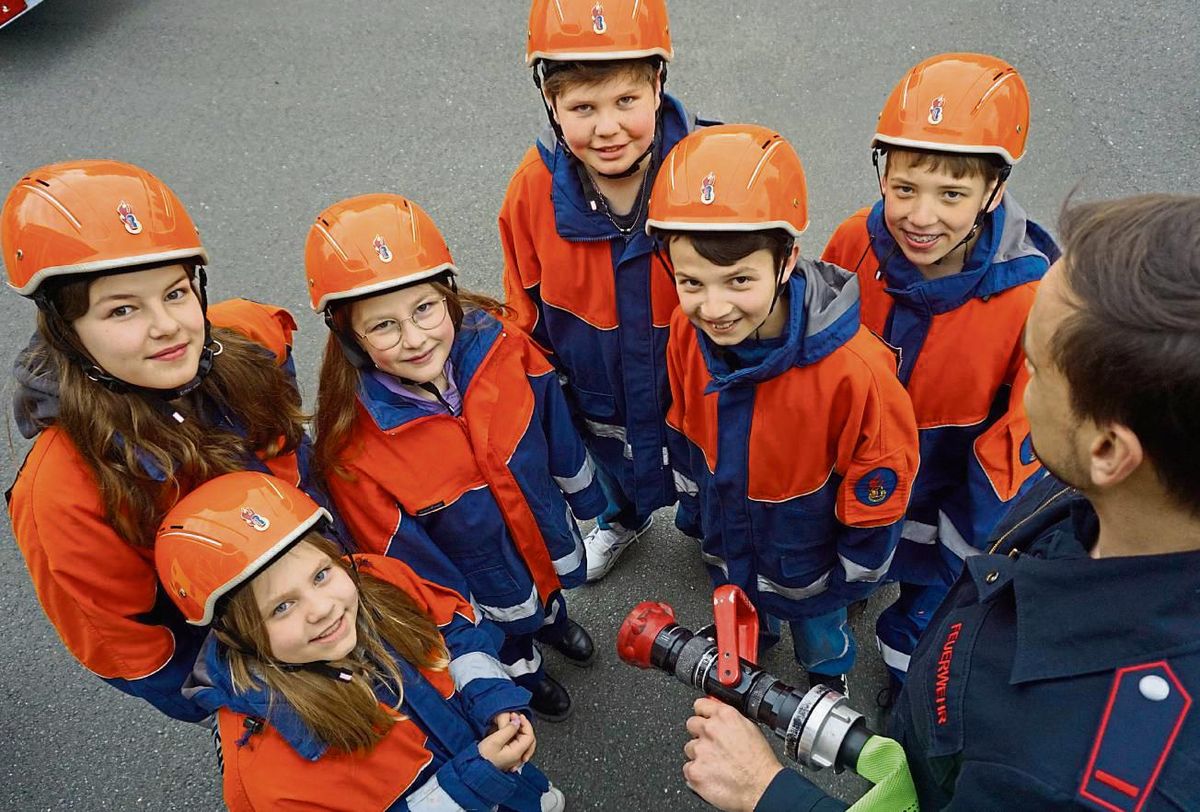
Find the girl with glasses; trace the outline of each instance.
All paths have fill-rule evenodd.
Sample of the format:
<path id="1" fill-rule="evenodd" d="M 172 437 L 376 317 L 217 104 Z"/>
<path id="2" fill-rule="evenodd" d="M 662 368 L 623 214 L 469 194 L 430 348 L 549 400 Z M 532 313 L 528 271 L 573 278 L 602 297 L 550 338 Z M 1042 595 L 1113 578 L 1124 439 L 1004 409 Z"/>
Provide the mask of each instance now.
<path id="1" fill-rule="evenodd" d="M 503 306 L 489 298 L 457 290 L 453 260 L 436 225 L 420 207 L 398 195 L 376 194 L 347 199 L 319 214 L 309 233 L 306 251 L 307 280 L 313 308 L 323 314 L 330 332 L 319 384 L 315 465 L 361 551 L 386 554 L 409 562 L 420 574 L 474 598 L 484 615 L 504 630 L 500 659 L 513 679 L 532 693 L 531 709 L 547 721 L 565 720 L 572 707 L 567 690 L 545 673 L 535 639 L 554 647 L 570 664 L 588 666 L 595 652 L 588 633 L 568 617 L 561 589 L 583 583 L 586 562 L 575 518 L 593 518 L 605 508 L 605 497 L 593 475 L 593 465 L 572 423 L 554 369 L 524 334 L 503 321 Z M 431 548 L 445 557 L 431 562 Z"/>

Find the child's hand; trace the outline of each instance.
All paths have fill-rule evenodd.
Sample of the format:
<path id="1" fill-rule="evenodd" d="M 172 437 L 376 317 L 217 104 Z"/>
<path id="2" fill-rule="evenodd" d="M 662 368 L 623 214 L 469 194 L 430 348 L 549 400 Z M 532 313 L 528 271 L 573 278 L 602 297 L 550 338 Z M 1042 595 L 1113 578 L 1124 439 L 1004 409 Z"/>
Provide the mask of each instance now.
<path id="1" fill-rule="evenodd" d="M 479 742 L 478 747 L 481 755 L 500 770 L 512 771 L 529 760 L 532 756 L 536 746 L 536 741 L 532 726 L 528 719 L 518 713 L 500 713 L 493 721 L 498 728 Z"/>
<path id="2" fill-rule="evenodd" d="M 527 747 L 521 755 L 521 763 L 527 763 L 532 757 L 536 748 L 536 735 L 534 732 L 531 721 L 525 715 L 515 712 L 499 713 L 493 722 L 498 730 L 502 724 L 508 723 L 513 719 L 517 720 L 524 729 L 528 731 L 530 735 Z"/>

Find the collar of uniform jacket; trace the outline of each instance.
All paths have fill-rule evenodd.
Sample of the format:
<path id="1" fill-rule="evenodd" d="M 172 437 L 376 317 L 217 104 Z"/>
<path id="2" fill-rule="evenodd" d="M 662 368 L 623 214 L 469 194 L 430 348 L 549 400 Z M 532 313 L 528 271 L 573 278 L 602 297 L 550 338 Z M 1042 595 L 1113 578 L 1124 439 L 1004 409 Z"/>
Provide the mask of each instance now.
<path id="1" fill-rule="evenodd" d="M 1032 521 L 1030 529 L 1019 527 L 1013 532 L 1033 541 L 1013 540 L 1013 546 L 1026 551 L 1017 555 L 988 554 L 967 558 L 968 573 L 977 589 L 979 601 L 1012 600 L 1016 606 L 1017 640 L 1010 684 L 1100 672 L 1200 648 L 1195 624 L 1200 616 L 1200 593 L 1194 573 L 1200 572 L 1200 551 L 1094 560 L 1088 557 L 1099 527 L 1096 515 L 1088 501 L 1075 493 L 1049 523 Z"/>
<path id="2" fill-rule="evenodd" d="M 921 313 L 938 314 L 954 310 L 973 298 L 987 298 L 1031 281 L 1039 280 L 1059 254 L 1058 248 L 1047 232 L 1030 219 L 1013 197 L 1006 192 L 1000 205 L 984 219 L 980 232 L 960 272 L 929 280 L 905 257 L 884 224 L 883 201 L 876 202 L 868 216 L 867 224 L 875 256 L 882 258 L 880 271 L 886 275 L 887 292 L 898 304 Z"/>

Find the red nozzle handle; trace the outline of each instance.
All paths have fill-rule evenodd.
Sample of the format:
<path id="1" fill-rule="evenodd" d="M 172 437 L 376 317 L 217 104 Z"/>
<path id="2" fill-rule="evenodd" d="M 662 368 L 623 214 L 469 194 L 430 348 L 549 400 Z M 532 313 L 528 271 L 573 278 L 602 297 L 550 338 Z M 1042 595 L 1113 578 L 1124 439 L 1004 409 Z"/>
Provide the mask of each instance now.
<path id="1" fill-rule="evenodd" d="M 718 679 L 723 685 L 730 686 L 736 685 L 740 678 L 740 658 L 752 664 L 757 663 L 758 631 L 758 620 L 756 610 L 743 591 L 735 585 L 724 585 L 715 590 L 713 596 L 713 606 L 718 654 Z"/>
<path id="2" fill-rule="evenodd" d="M 645 601 L 638 604 L 628 615 L 619 629 L 616 643 L 618 656 L 626 662 L 641 668 L 649 668 L 651 664 L 651 654 L 653 643 L 660 631 L 676 621 L 671 605 L 659 602 Z"/>

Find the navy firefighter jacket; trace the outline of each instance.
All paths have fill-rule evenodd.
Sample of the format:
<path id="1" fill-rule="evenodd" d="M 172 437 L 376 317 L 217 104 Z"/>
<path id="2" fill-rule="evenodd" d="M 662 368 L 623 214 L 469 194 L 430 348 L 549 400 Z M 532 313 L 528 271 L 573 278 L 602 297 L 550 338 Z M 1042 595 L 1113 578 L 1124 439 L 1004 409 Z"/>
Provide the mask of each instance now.
<path id="1" fill-rule="evenodd" d="M 915 653 L 892 722 L 892 734 L 904 747 L 923 810 L 1200 810 L 1200 713 L 1193 705 L 1200 692 L 1200 597 L 1200 551 L 1097 559 L 1088 557 L 1100 527 L 1091 505 L 1074 490 L 1047 476 L 1001 521 L 990 553 L 967 558 L 966 569 L 931 622 Z M 821 792 L 792 770 L 782 772 L 757 810 L 809 809 Z"/>
<path id="2" fill-rule="evenodd" d="M 888 571 L 918 465 L 917 434 L 911 404 L 895 374 L 895 358 L 887 347 L 858 324 L 858 284 L 854 275 L 833 265 L 801 259 L 787 284 L 788 319 L 782 336 L 754 349 L 748 339 L 729 352 L 713 345 L 678 309 L 672 319 L 668 356 L 672 399 L 667 421 L 681 500 L 676 522 L 685 533 L 702 539 L 702 554 L 714 580 L 742 587 L 758 608 L 787 621 L 823 615 L 870 594 Z"/>
<path id="3" fill-rule="evenodd" d="M 590 450 L 605 472 L 611 475 L 642 516 L 676 501 L 667 455 L 664 424 L 668 394 L 665 352 L 670 316 L 678 301 L 673 282 L 654 254 L 652 239 L 643 231 L 645 211 L 640 212 L 628 236 L 620 233 L 601 208 L 604 202 L 584 189 L 575 160 L 548 127 L 512 176 L 498 220 L 505 259 L 504 282 L 507 305 L 514 311 L 514 321 L 548 353 L 562 379 L 574 414 Z M 702 122 L 691 118 L 677 99 L 663 95 L 660 142 L 656 159 L 660 161 L 681 138 Z"/>

